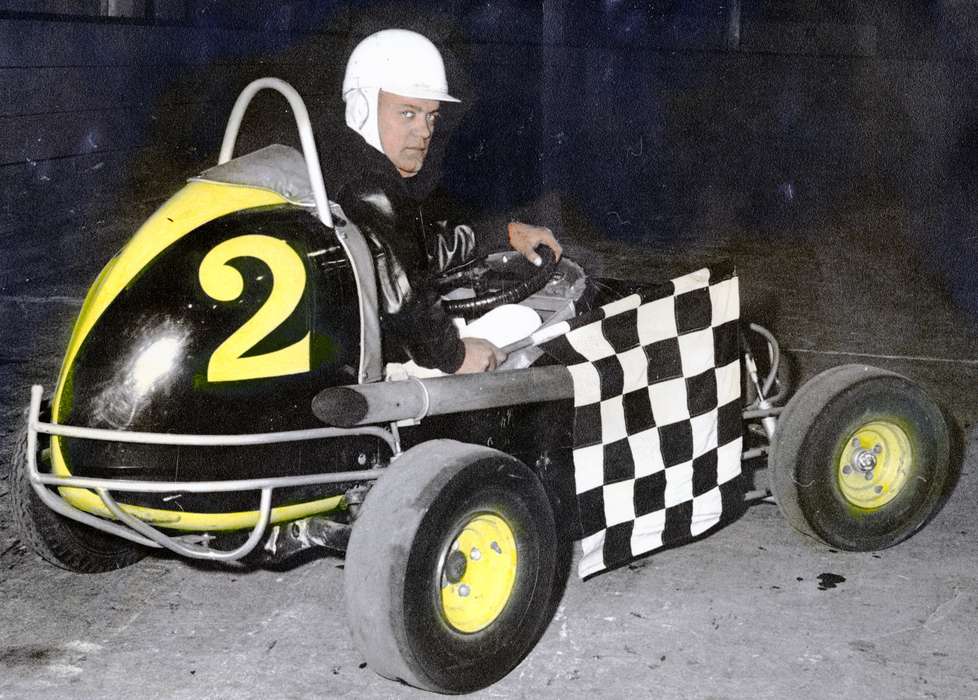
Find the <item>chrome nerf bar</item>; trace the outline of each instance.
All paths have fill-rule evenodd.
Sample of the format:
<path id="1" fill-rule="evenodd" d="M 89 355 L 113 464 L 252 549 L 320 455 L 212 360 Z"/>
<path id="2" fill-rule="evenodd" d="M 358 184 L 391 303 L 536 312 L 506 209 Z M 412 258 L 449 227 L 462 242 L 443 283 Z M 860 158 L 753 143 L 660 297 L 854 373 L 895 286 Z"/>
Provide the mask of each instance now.
<path id="1" fill-rule="evenodd" d="M 381 472 L 375 469 L 298 476 L 255 479 L 182 482 L 157 482 L 68 476 L 61 477 L 39 472 L 36 458 L 38 433 L 64 437 L 147 444 L 202 446 L 242 446 L 297 441 L 356 435 L 368 435 L 384 440 L 396 456 L 400 450 L 393 435 L 379 426 L 366 426 L 354 429 L 326 428 L 245 435 L 198 435 L 133 432 L 86 428 L 44 422 L 39 419 L 43 388 L 36 385 L 32 387 L 28 426 L 27 463 L 29 480 L 35 492 L 45 505 L 60 514 L 89 526 L 149 547 L 164 548 L 186 557 L 222 561 L 233 561 L 245 556 L 256 547 L 271 519 L 273 489 L 281 488 L 377 479 Z M 111 491 L 155 493 L 178 491 L 201 493 L 244 491 L 261 491 L 259 519 L 245 543 L 233 550 L 221 551 L 192 543 L 183 542 L 136 518 L 124 510 L 111 495 Z M 93 489 L 106 507 L 124 526 L 93 515 L 72 506 L 49 490 L 47 486 Z"/>

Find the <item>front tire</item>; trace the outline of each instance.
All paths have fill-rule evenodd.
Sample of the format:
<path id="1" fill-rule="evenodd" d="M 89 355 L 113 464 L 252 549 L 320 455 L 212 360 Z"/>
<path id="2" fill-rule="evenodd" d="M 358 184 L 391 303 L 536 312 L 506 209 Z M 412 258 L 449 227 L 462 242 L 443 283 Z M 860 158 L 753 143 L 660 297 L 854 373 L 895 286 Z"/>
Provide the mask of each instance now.
<path id="1" fill-rule="evenodd" d="M 894 546 L 922 527 L 937 510 L 953 476 L 951 431 L 941 409 L 911 380 L 891 372 L 861 365 L 846 365 L 830 369 L 813 378 L 792 398 L 779 418 L 770 456 L 772 493 L 791 526 L 830 545 L 849 551 L 872 551 Z"/>
<path id="2" fill-rule="evenodd" d="M 148 550 L 140 545 L 93 528 L 56 513 L 43 503 L 32 487 L 27 473 L 27 429 L 18 432 L 13 452 L 9 487 L 14 524 L 22 543 L 46 561 L 60 568 L 79 573 L 100 573 L 120 569 L 136 563 L 146 556 Z M 39 433 L 37 460 L 39 469 L 44 470 L 47 459 L 49 436 Z"/>
<path id="3" fill-rule="evenodd" d="M 402 455 L 373 487 L 353 528 L 345 566 L 346 602 L 353 640 L 371 668 L 381 675 L 439 693 L 463 693 L 486 687 L 506 675 L 529 653 L 551 620 L 557 582 L 559 551 L 553 515 L 545 490 L 536 475 L 518 460 L 488 448 L 439 439 L 418 446 Z"/>

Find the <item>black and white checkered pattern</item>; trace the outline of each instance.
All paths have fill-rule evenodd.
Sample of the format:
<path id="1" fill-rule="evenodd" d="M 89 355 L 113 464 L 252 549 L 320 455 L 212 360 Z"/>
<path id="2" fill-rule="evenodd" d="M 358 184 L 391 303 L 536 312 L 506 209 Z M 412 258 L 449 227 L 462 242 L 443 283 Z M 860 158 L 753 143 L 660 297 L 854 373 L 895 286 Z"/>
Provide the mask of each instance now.
<path id="1" fill-rule="evenodd" d="M 741 401 L 738 279 L 732 270 L 703 269 L 612 303 L 568 322 L 567 332 L 543 344 L 544 349 L 567 366 L 573 378 L 575 393 L 574 460 L 576 490 L 583 534 L 579 574 L 584 577 L 621 564 L 642 553 L 696 536 L 720 522 L 723 513 L 734 511 L 742 500 L 741 471 Z"/>

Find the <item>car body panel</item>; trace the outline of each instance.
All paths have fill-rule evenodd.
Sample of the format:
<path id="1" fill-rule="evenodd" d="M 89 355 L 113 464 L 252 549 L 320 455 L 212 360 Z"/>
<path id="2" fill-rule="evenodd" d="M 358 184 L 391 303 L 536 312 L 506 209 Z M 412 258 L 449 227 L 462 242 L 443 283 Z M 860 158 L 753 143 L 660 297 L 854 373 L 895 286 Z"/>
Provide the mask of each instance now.
<path id="1" fill-rule="evenodd" d="M 86 299 L 74 330 L 51 408 L 55 423 L 141 432 L 168 433 L 250 434 L 320 427 L 308 409 L 312 396 L 325 386 L 356 382 L 360 338 L 356 283 L 336 234 L 303 209 L 265 189 L 194 181 L 162 206 L 101 273 Z M 194 448 L 52 438 L 50 456 L 54 475 L 129 478 L 159 481 L 238 479 L 342 471 L 357 463 L 378 464 L 390 455 L 382 440 L 360 436 L 242 448 Z M 185 530 L 226 530 L 253 526 L 258 519 L 256 494 L 134 494 L 121 498 L 127 511 L 146 521 Z M 342 489 L 335 485 L 281 489 L 275 492 L 273 523 L 342 507 Z M 108 511 L 93 491 L 62 487 L 64 499 L 82 510 L 106 516 Z"/>

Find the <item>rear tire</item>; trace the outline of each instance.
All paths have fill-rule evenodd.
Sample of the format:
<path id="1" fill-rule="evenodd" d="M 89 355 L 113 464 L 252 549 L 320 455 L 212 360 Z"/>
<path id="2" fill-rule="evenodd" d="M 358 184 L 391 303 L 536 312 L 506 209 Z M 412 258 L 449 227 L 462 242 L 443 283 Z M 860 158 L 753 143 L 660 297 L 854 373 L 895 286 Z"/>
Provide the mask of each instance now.
<path id="1" fill-rule="evenodd" d="M 27 431 L 26 427 L 17 433 L 10 476 L 10 496 L 14 523 L 21 541 L 44 560 L 60 568 L 79 573 L 100 573 L 120 569 L 135 563 L 147 555 L 147 549 L 139 545 L 101 531 L 60 515 L 45 505 L 34 491 L 27 474 Z M 39 433 L 37 461 L 40 470 L 44 470 L 47 452 L 41 447 L 49 442 L 49 436 Z"/>
<path id="2" fill-rule="evenodd" d="M 830 369 L 813 378 L 792 398 L 779 418 L 770 457 L 772 491 L 781 510 L 791 525 L 801 532 L 841 549 L 853 551 L 877 550 L 893 546 L 920 529 L 939 508 L 947 487 L 953 479 L 952 434 L 941 410 L 913 381 L 891 372 L 861 365 L 846 365 Z"/>
<path id="3" fill-rule="evenodd" d="M 462 693 L 484 688 L 506 675 L 529 653 L 550 622 L 554 611 L 559 549 L 552 511 L 545 490 L 536 475 L 516 459 L 488 448 L 439 439 L 418 446 L 403 454 L 371 489 L 352 531 L 345 567 L 346 604 L 354 642 L 370 667 L 380 675 L 435 692 Z"/>

